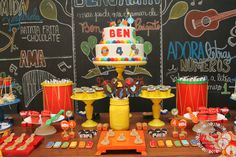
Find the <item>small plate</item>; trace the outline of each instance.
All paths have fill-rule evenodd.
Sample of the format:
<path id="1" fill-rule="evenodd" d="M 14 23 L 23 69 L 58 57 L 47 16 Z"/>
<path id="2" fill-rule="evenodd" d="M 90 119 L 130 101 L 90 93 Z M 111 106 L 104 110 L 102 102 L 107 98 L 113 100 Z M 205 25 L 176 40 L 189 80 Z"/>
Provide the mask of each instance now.
<path id="1" fill-rule="evenodd" d="M 24 119 L 25 122 L 35 124 L 42 124 L 41 115 L 39 115 L 39 119 L 38 123 L 32 123 L 31 118 L 31 116 L 28 117 Z M 54 121 L 53 122 L 53 123 L 58 122 L 64 119 L 64 117 L 65 116 L 61 115 L 58 117 L 59 118 Z M 51 117 L 55 116 L 57 114 L 51 114 Z"/>
<path id="2" fill-rule="evenodd" d="M 217 121 L 225 119 L 225 116 L 222 114 L 217 113 L 217 120 L 215 121 Z M 186 119 L 191 120 L 190 115 L 189 113 L 186 113 L 183 115 Z M 192 112 L 196 117 L 198 114 L 198 112 Z"/>

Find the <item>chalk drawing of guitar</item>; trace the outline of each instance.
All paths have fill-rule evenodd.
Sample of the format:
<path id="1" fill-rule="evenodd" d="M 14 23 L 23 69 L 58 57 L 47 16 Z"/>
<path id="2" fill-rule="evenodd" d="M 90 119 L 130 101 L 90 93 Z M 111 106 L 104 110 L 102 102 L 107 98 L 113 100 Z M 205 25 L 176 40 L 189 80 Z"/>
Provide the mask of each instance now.
<path id="1" fill-rule="evenodd" d="M 203 35 L 206 31 L 212 31 L 218 29 L 219 25 L 219 22 L 226 19 L 236 16 L 236 9 L 228 11 L 222 13 L 218 13 L 215 9 L 211 9 L 204 11 L 196 10 L 192 10 L 187 13 L 184 20 L 184 26 L 189 35 L 193 37 L 199 37 Z"/>

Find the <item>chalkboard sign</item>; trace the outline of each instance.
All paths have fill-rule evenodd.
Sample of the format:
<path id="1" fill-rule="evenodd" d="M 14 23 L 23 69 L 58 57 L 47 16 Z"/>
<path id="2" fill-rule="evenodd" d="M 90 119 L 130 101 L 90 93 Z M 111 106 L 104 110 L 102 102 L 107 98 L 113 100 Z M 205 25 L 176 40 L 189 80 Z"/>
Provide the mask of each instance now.
<path id="1" fill-rule="evenodd" d="M 175 82 L 178 77 L 183 76 L 207 76 L 209 79 L 209 106 L 226 106 L 233 107 L 233 101 L 229 99 L 234 87 L 232 80 L 235 76 L 235 56 L 234 52 L 236 45 L 236 31 L 235 12 L 236 4 L 234 0 L 227 0 L 223 1 L 217 0 L 213 1 L 201 0 L 180 1 L 176 0 L 133 0 L 129 1 L 123 0 L 66 0 L 62 1 L 54 0 L 43 0 L 39 1 L 21 0 L 11 0 L 13 1 L 0 0 L 0 61 L 1 67 L 0 76 L 4 76 L 11 75 L 15 80 L 16 84 L 14 87 L 15 94 L 21 99 L 21 109 L 35 109 L 42 110 L 42 105 L 41 82 L 46 79 L 61 78 L 67 78 L 73 80 L 76 86 L 91 86 L 97 84 L 97 77 L 103 77 L 107 80 L 117 76 L 114 67 L 100 67 L 96 66 L 92 63 L 95 53 L 95 49 L 89 46 L 89 42 L 94 42 L 99 43 L 102 38 L 102 29 L 109 26 L 109 22 L 114 21 L 118 22 L 126 17 L 129 12 L 135 20 L 133 26 L 137 31 L 137 35 L 152 43 L 152 51 L 147 57 L 147 65 L 136 67 L 126 67 L 123 77 L 140 77 L 144 78 L 146 84 L 163 84 L 172 86 L 175 94 Z M 151 102 L 140 98 L 131 98 L 131 111 L 144 111 L 151 110 Z M 97 111 L 108 111 L 109 100 L 106 99 L 97 103 L 108 105 L 104 106 L 94 105 Z M 169 109 L 175 106 L 175 98 L 164 101 L 164 106 Z"/>
<path id="2" fill-rule="evenodd" d="M 68 19 L 66 15 L 63 15 L 65 8 L 62 8 L 62 4 L 46 0 L 40 1 L 18 0 L 14 0 L 10 1 L 0 0 L 0 48 L 1 76 L 8 75 L 12 76 L 15 80 L 16 84 L 15 88 L 16 95 L 21 98 L 21 108 L 36 109 L 42 109 L 41 83 L 46 79 L 61 78 L 68 78 L 73 79 L 73 64 L 72 41 L 71 34 L 72 30 L 71 23 L 71 18 Z"/>
<path id="3" fill-rule="evenodd" d="M 235 60 L 236 56 L 234 52 L 235 48 L 236 13 L 235 4 L 233 0 L 228 0 L 223 2 L 219 0 L 213 1 L 193 0 L 188 2 L 182 1 L 170 2 L 165 6 L 168 6 L 166 13 L 162 15 L 163 19 L 163 70 L 163 79 L 164 83 L 175 87 L 176 78 L 183 76 L 207 76 L 209 80 L 208 90 L 209 96 L 209 106 L 226 106 L 230 105 L 233 106 L 233 102 L 229 98 L 234 87 L 234 83 L 231 79 L 235 77 L 235 70 L 236 64 Z M 173 9 L 179 9 L 180 11 L 173 13 Z M 181 13 L 182 12 L 183 17 L 176 19 Z"/>

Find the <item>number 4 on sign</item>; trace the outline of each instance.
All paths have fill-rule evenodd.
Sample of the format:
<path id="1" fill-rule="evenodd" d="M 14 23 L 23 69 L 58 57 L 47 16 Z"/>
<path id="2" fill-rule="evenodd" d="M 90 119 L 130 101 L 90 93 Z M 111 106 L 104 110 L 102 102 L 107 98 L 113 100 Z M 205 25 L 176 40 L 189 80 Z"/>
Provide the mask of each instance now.
<path id="1" fill-rule="evenodd" d="M 227 82 L 226 84 L 225 82 L 223 87 L 224 91 L 220 93 L 223 95 L 231 94 L 230 93 L 228 90 Z"/>

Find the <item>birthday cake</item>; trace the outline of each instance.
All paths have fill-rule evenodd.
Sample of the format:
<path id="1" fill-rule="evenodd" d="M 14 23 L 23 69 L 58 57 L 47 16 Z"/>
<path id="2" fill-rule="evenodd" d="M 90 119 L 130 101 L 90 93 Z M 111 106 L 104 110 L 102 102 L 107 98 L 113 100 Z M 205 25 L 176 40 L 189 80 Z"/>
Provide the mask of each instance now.
<path id="1" fill-rule="evenodd" d="M 116 26 L 116 22 L 110 23 L 110 27 L 107 27 L 103 29 L 102 35 L 102 39 L 99 44 L 96 45 L 96 57 L 94 61 L 109 61 L 107 62 L 116 61 L 133 61 L 131 62 L 138 61 L 146 61 L 146 57 L 144 57 L 144 49 L 143 40 L 137 40 L 136 34 L 136 30 L 133 26 L 132 28 L 131 25 L 132 23 L 128 22 L 130 26 L 127 26 L 127 21 L 123 20 L 119 25 L 120 26 Z"/>

